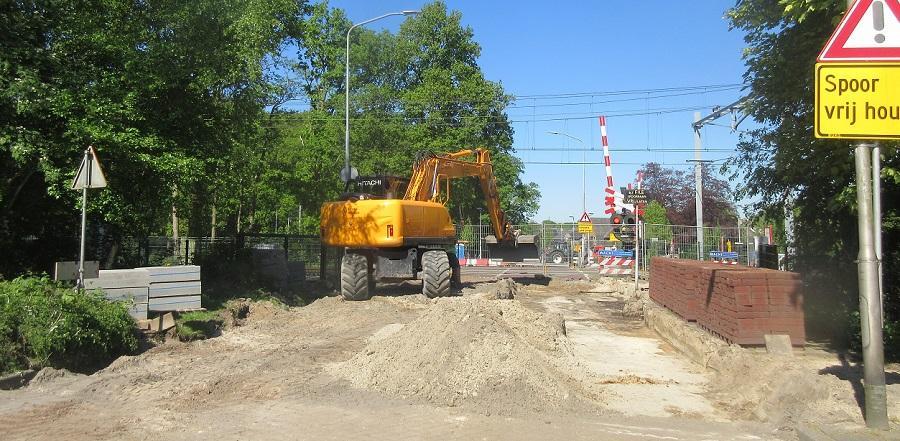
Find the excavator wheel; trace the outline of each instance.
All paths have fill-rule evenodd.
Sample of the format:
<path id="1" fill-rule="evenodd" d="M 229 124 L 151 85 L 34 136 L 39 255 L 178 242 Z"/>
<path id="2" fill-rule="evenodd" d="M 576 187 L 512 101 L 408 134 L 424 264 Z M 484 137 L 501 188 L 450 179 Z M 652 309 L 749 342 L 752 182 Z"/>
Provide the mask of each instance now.
<path id="1" fill-rule="evenodd" d="M 358 254 L 347 253 L 343 256 L 341 264 L 341 294 L 347 300 L 355 301 L 368 300 L 371 295 L 369 287 L 369 278 L 368 263 L 366 257 Z"/>
<path id="2" fill-rule="evenodd" d="M 425 252 L 422 256 L 422 266 L 423 294 L 429 298 L 434 298 L 449 295 L 452 275 L 452 271 L 447 253 L 442 250 L 433 250 Z"/>

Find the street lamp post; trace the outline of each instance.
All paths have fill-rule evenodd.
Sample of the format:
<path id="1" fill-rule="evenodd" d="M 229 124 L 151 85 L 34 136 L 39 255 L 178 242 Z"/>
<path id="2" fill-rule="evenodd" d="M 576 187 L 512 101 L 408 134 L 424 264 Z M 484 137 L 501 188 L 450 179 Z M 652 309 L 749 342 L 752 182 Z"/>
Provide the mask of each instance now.
<path id="1" fill-rule="evenodd" d="M 415 10 L 403 10 L 405 11 L 387 13 L 352 25 L 347 31 L 346 40 L 345 84 L 345 163 L 342 177 L 346 183 L 351 179 L 350 154 L 350 133 L 349 122 L 350 64 L 350 35 L 353 29 L 360 26 L 388 17 L 401 15 L 408 16 L 417 14 L 421 11 Z"/>
<path id="2" fill-rule="evenodd" d="M 572 220 L 572 234 L 571 238 L 568 242 L 568 246 L 570 249 L 570 258 L 569 260 L 570 266 L 574 267 L 574 245 L 576 229 L 575 230 L 576 221 L 574 216 L 569 216 Z"/>

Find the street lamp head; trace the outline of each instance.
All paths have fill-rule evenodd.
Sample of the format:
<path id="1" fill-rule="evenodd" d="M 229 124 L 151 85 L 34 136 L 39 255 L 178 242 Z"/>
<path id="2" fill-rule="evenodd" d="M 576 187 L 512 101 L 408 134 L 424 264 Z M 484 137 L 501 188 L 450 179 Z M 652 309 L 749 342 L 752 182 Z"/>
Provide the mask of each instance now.
<path id="1" fill-rule="evenodd" d="M 403 15 L 408 16 L 419 14 L 421 12 L 418 10 L 404 10 L 402 11 L 401 11 Z"/>

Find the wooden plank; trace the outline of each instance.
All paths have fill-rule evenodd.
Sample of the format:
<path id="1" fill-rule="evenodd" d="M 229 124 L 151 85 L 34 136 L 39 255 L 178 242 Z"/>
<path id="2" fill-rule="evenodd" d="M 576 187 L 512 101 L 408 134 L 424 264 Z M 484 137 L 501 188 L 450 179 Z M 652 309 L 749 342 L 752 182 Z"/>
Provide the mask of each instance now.
<path id="1" fill-rule="evenodd" d="M 181 265 L 183 266 L 159 267 L 144 267 L 140 269 L 148 271 L 150 283 L 172 282 L 197 281 L 201 279 L 200 267 L 193 265 Z"/>
<path id="2" fill-rule="evenodd" d="M 189 309 L 196 309 L 201 307 L 201 297 L 198 295 L 194 296 L 165 297 L 159 298 L 150 298 L 149 303 L 149 311 L 173 311 Z"/>
<path id="3" fill-rule="evenodd" d="M 149 297 L 152 298 L 165 297 L 180 296 L 201 295 L 201 281 L 193 281 L 191 282 L 179 282 L 157 283 L 151 283 L 149 287 Z"/>
<path id="4" fill-rule="evenodd" d="M 149 298 L 149 289 L 146 287 L 136 287 L 132 288 L 107 288 L 103 290 L 105 298 L 112 301 L 125 300 L 130 300 L 136 303 L 147 303 Z"/>
<path id="5" fill-rule="evenodd" d="M 114 288 L 146 287 L 150 284 L 149 273 L 141 269 L 125 269 L 121 270 L 99 270 L 99 278 L 89 279 L 85 279 L 85 289 Z"/>

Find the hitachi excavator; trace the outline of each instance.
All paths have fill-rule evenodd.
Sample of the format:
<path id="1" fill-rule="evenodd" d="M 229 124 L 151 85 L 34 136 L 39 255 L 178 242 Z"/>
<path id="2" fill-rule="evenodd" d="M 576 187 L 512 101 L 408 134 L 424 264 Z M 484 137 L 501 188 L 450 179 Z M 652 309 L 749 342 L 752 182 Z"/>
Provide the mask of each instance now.
<path id="1" fill-rule="evenodd" d="M 477 176 L 485 198 L 494 234 L 486 238 L 486 243 L 493 243 L 505 248 L 528 248 L 536 257 L 535 236 L 514 234 L 501 207 L 489 152 L 483 148 L 446 154 L 421 153 L 416 157 L 410 180 L 394 177 L 356 178 L 353 191 L 343 194 L 342 200 L 323 204 L 321 211 L 321 238 L 324 245 L 344 248 L 340 274 L 340 292 L 347 300 L 365 300 L 370 298 L 377 281 L 393 281 L 407 279 L 421 279 L 423 283 L 422 293 L 430 298 L 449 295 L 452 286 L 460 283 L 460 266 L 453 249 L 456 242 L 456 231 L 446 205 L 450 197 L 450 180 Z M 405 187 L 403 198 L 397 198 Z"/>

